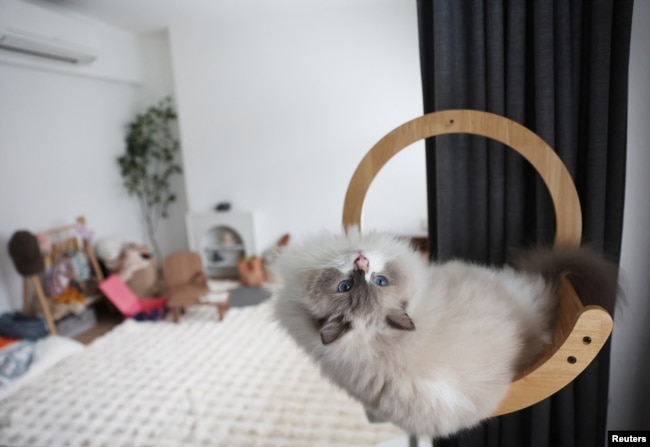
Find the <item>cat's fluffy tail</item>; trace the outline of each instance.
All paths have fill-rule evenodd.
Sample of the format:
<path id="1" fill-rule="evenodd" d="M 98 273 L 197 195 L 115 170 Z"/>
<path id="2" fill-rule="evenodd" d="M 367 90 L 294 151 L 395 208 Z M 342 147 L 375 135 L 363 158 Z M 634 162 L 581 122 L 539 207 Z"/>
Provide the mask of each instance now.
<path id="1" fill-rule="evenodd" d="M 513 266 L 518 270 L 541 275 L 552 284 L 557 285 L 563 276 L 568 277 L 584 305 L 599 305 L 609 312 L 613 313 L 617 298 L 620 293 L 617 265 L 609 261 L 601 254 L 594 250 L 587 247 L 558 246 L 550 248 L 540 248 L 518 251 L 513 253 Z"/>

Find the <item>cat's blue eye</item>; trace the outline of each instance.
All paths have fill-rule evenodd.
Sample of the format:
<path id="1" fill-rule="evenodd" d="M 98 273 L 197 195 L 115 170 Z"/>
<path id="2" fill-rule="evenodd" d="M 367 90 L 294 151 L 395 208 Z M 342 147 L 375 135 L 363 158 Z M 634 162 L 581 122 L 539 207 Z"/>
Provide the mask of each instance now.
<path id="1" fill-rule="evenodd" d="M 340 282 L 337 287 L 338 292 L 343 293 L 350 291 L 352 288 L 353 284 L 352 280 L 347 279 Z"/>
<path id="2" fill-rule="evenodd" d="M 373 278 L 373 280 L 374 284 L 381 287 L 384 287 L 388 285 L 388 281 L 387 280 L 384 276 L 378 275 Z"/>

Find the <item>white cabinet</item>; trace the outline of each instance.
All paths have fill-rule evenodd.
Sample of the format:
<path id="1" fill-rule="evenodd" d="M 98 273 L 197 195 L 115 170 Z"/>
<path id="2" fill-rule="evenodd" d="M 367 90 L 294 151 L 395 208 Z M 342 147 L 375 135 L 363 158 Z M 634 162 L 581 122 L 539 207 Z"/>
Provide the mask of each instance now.
<path id="1" fill-rule="evenodd" d="M 208 276 L 214 278 L 238 278 L 237 263 L 241 258 L 255 254 L 255 238 L 254 213 L 246 212 L 234 212 L 228 211 L 220 212 L 188 213 L 186 217 L 190 249 L 201 254 L 205 271 Z"/>

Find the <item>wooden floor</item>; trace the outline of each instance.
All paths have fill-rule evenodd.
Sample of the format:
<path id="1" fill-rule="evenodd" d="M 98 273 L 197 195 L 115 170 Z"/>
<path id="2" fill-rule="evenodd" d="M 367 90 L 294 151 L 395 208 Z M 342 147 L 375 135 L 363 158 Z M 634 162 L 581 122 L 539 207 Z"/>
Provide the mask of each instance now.
<path id="1" fill-rule="evenodd" d="M 98 304 L 96 308 L 98 323 L 92 328 L 73 337 L 76 340 L 87 345 L 97 338 L 105 334 L 123 321 L 123 317 L 111 306 L 104 302 Z M 267 290 L 257 287 L 239 287 L 231 291 L 230 307 L 241 307 L 259 304 L 269 298 L 270 294 Z"/>
<path id="2" fill-rule="evenodd" d="M 123 321 L 122 317 L 118 315 L 111 316 L 104 316 L 98 319 L 97 323 L 94 327 L 75 336 L 74 339 L 86 345 L 91 343 L 95 339 L 108 332 Z"/>

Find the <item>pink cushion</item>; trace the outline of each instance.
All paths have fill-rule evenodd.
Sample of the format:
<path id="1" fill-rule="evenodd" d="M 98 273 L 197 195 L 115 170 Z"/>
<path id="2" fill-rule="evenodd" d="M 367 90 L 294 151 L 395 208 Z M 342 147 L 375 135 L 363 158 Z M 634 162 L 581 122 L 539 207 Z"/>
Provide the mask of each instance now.
<path id="1" fill-rule="evenodd" d="M 125 317 L 130 318 L 141 312 L 145 312 L 164 307 L 168 299 L 163 297 L 157 298 L 146 298 L 140 299 L 117 274 L 113 274 L 100 283 L 99 287 L 106 296 L 117 308 Z"/>

